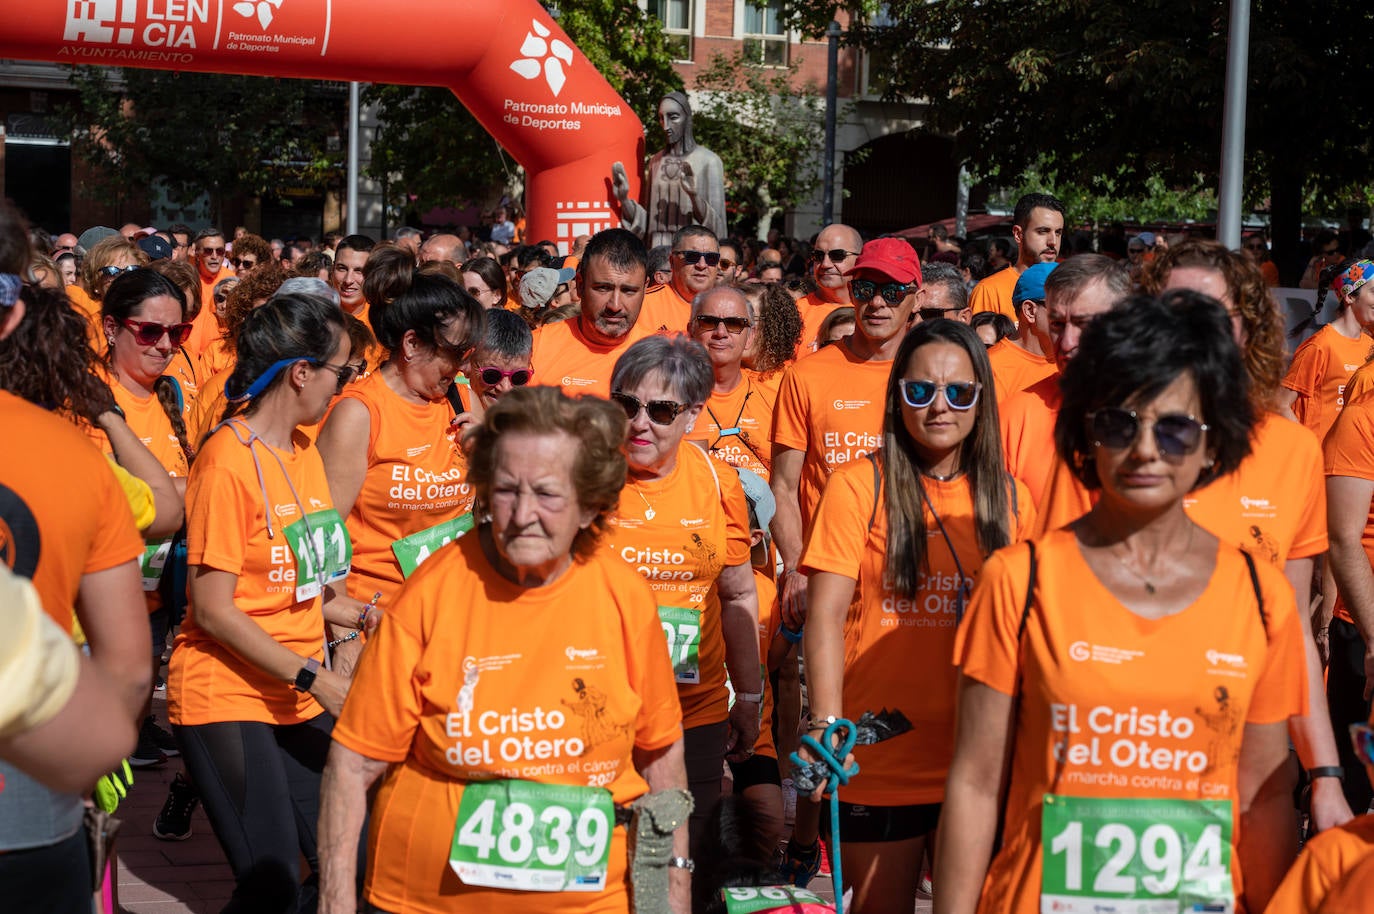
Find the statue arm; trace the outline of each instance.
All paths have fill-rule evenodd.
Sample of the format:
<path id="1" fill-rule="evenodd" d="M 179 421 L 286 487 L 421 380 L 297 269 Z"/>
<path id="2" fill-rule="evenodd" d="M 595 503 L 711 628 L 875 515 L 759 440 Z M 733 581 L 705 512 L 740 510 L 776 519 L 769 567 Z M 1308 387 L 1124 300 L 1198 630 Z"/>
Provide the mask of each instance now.
<path id="1" fill-rule="evenodd" d="M 612 166 L 612 183 L 613 191 L 620 204 L 621 210 L 621 227 L 632 232 L 642 238 L 647 228 L 647 213 L 644 207 L 630 197 L 628 178 L 622 163 L 616 161 Z"/>
<path id="2" fill-rule="evenodd" d="M 708 154 L 701 157 L 693 176 L 694 191 L 692 195 L 693 207 L 693 217 L 696 223 L 709 229 L 721 239 L 726 236 L 723 166 L 719 157 L 702 147 L 697 147 Z"/>

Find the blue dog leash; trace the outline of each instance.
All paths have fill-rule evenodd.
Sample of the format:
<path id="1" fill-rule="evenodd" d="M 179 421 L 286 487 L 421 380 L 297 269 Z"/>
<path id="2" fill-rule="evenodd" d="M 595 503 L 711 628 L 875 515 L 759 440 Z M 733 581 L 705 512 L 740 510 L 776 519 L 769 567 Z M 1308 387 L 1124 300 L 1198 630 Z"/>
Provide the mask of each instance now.
<path id="1" fill-rule="evenodd" d="M 858 728 L 849 719 L 840 718 L 827 725 L 820 742 L 809 734 L 802 737 L 801 744 L 829 769 L 822 794 L 830 799 L 830 854 L 836 914 L 843 914 L 843 884 L 840 849 L 838 787 L 847 785 L 852 777 L 860 771 L 856 762 L 846 769 L 842 761 L 852 752 L 856 743 Z M 804 768 L 809 764 L 795 752 L 791 756 L 792 763 L 799 768 Z M 843 730 L 844 736 L 839 745 L 832 749 L 836 737 Z"/>

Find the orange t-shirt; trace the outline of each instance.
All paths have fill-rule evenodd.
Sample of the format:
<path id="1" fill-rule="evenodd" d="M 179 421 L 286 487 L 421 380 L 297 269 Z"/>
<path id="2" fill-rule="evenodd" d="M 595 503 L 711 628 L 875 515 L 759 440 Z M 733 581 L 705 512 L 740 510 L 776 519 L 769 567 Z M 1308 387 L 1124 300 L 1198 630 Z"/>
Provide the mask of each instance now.
<path id="1" fill-rule="evenodd" d="M 657 603 L 664 633 L 669 638 L 685 728 L 703 726 L 727 719 L 725 644 L 721 622 L 721 606 L 715 583 L 724 567 L 750 563 L 748 508 L 737 474 L 727 465 L 708 456 L 695 445 L 680 444 L 676 464 L 664 478 L 648 481 L 628 479 L 603 546 L 650 583 Z"/>
<path id="2" fill-rule="evenodd" d="M 1337 419 L 1324 443 L 1324 475 L 1374 480 L 1374 400 L 1365 400 L 1348 406 Z M 1367 522 L 1361 538 L 1366 553 L 1374 563 L 1374 505 L 1371 505 Z M 1345 605 L 1343 597 L 1338 590 L 1334 611 L 1336 617 L 1353 624 L 1354 620 Z"/>
<path id="3" fill-rule="evenodd" d="M 219 422 L 226 406 L 225 385 L 232 374 L 233 365 L 206 379 L 188 413 L 187 420 L 187 430 L 193 445 L 204 440 Z"/>
<path id="4" fill-rule="evenodd" d="M 136 528 L 129 504 L 105 457 L 76 425 L 4 391 L 0 391 L 0 422 L 9 443 L 0 450 L 0 561 L 17 575 L 32 580 L 47 615 L 70 635 L 73 629 L 73 614 L 82 577 L 117 567 L 144 555 L 144 543 Z"/>
<path id="5" fill-rule="evenodd" d="M 1362 815 L 1342 825 L 1322 832 L 1309 840 L 1272 897 L 1267 910 L 1281 914 L 1366 914 L 1374 888 L 1374 815 Z M 1359 894 L 1352 890 L 1361 887 Z"/>
<path id="6" fill-rule="evenodd" d="M 611 346 L 594 343 L 581 332 L 581 316 L 542 327 L 535 331 L 531 363 L 536 372 L 533 383 L 548 386 L 560 386 L 569 396 L 590 395 L 608 398 L 610 393 L 610 381 L 615 362 L 632 343 L 647 335 L 639 321 L 621 341 Z"/>
<path id="7" fill-rule="evenodd" d="M 380 371 L 346 388 L 340 399 L 355 399 L 367 408 L 370 418 L 366 476 L 346 523 L 354 544 L 353 566 L 348 581 L 349 594 L 365 603 L 379 590 L 388 606 L 403 581 L 402 571 L 392 547 L 393 542 L 438 525 L 470 510 L 473 494 L 466 478 L 466 461 L 451 429 L 452 411 L 447 402 L 418 404 L 405 401 L 388 386 Z"/>
<path id="8" fill-rule="evenodd" d="M 976 536 L 971 482 L 966 476 L 945 483 L 931 478 L 922 481 L 949 538 L 942 536 L 928 504 L 925 509 L 929 570 L 920 575 L 917 594 L 910 598 L 892 592 L 885 577 L 887 542 L 886 496 L 875 496 L 873 463 L 866 459 L 837 469 L 828 482 L 815 516 L 815 525 L 799 565 L 808 571 L 836 573 L 857 582 L 844 624 L 843 716 L 856 722 L 865 711 L 899 710 L 913 723 L 913 730 L 878 744 L 854 749 L 861 774 L 840 790 L 841 801 L 863 805 L 894 806 L 943 802 L 945 780 L 953 753 L 957 671 L 950 665 L 963 587 L 970 589 L 985 561 Z M 1014 541 L 1026 538 L 1033 527 L 1034 509 L 1024 485 L 1016 483 L 1016 512 L 1009 517 L 1009 532 Z"/>
<path id="9" fill-rule="evenodd" d="M 1031 353 L 1011 339 L 1003 339 L 989 348 L 987 352 L 993 375 L 996 397 L 1000 406 L 1016 393 L 1027 389 L 1047 378 L 1057 378 L 1057 367 L 1054 362 Z"/>
<path id="10" fill-rule="evenodd" d="M 100 355 L 104 354 L 107 347 L 102 325 L 102 307 L 100 302 L 95 300 L 79 285 L 69 285 L 64 288 L 69 301 L 74 308 L 88 320 L 88 339 L 92 348 Z"/>
<path id="11" fill-rule="evenodd" d="M 213 292 L 215 284 L 221 280 L 235 276 L 235 271 L 226 264 L 216 276 L 207 281 L 198 271 L 197 276 L 200 281 L 201 293 L 201 309 L 194 320 L 192 333 L 184 345 L 193 356 L 200 356 L 222 333 L 222 328 L 214 307 Z"/>
<path id="12" fill-rule="evenodd" d="M 776 581 L 755 567 L 753 573 L 758 595 L 759 617 L 760 658 L 763 669 L 763 698 L 760 708 L 761 727 L 755 745 L 755 754 L 777 760 L 777 751 L 773 733 L 772 721 L 774 701 L 769 673 L 767 667 L 769 648 L 778 636 L 781 626 L 781 614 L 778 610 L 777 602 L 778 598 Z"/>
<path id="13" fill-rule="evenodd" d="M 1020 276 L 1020 272 L 1015 265 L 1010 265 L 978 282 L 971 292 L 969 302 L 973 314 L 990 311 L 1004 314 L 1019 327 L 1021 322 L 1013 295 L 1016 284 Z"/>
<path id="14" fill-rule="evenodd" d="M 795 301 L 802 319 L 802 332 L 794 358 L 798 359 L 818 349 L 817 341 L 822 322 L 836 309 L 848 306 L 843 303 L 833 303 L 821 298 L 817 292 L 813 292 Z"/>
<path id="15" fill-rule="evenodd" d="M 1374 368 L 1370 368 L 1374 361 L 1369 361 L 1358 367 L 1351 375 L 1344 386 L 1343 395 L 1345 405 L 1350 405 L 1363 399 L 1370 391 L 1374 391 Z"/>
<path id="16" fill-rule="evenodd" d="M 1265 281 L 1266 285 L 1272 288 L 1279 286 L 1280 282 L 1279 272 L 1275 264 L 1271 261 L 1266 260 L 1264 263 L 1260 264 L 1260 271 Z"/>
<path id="17" fill-rule="evenodd" d="M 1147 620 L 1125 608 L 1091 571 L 1072 531 L 1055 531 L 1037 541 L 1037 578 L 1029 619 L 1020 635 L 1029 568 L 1027 547 L 1017 545 L 992 556 L 984 566 L 967 617 L 957 636 L 955 658 L 963 674 L 1001 693 L 1022 698 L 1012 732 L 1014 758 L 1006 803 L 1003 847 L 989 867 L 979 910 L 1030 914 L 1041 911 L 1042 861 L 1050 856 L 1067 868 L 1057 846 L 1065 835 L 1041 836 L 1046 794 L 1068 798 L 1202 800 L 1230 801 L 1232 879 L 1238 903 L 1244 896 L 1238 857 L 1240 814 L 1236 770 L 1246 724 L 1273 724 L 1307 712 L 1307 689 L 1303 638 L 1290 585 L 1278 570 L 1262 562 L 1255 565 L 1268 623 L 1261 621 L 1248 568 L 1239 551 L 1221 542 L 1213 575 L 1202 595 L 1186 609 L 1162 619 Z M 1081 842 L 1091 850 L 1093 837 L 1086 827 Z"/>
<path id="18" fill-rule="evenodd" d="M 1312 432 L 1274 412 L 1264 412 L 1251 435 L 1252 452 L 1236 471 L 1185 497 L 1184 504 L 1192 520 L 1227 543 L 1236 546 L 1281 569 L 1288 560 L 1314 557 L 1327 551 L 1326 498 L 1320 446 Z"/>
<path id="19" fill-rule="evenodd" d="M 184 399 L 188 404 L 198 395 L 200 385 L 211 376 L 207 373 L 203 373 L 197 360 L 183 347 L 178 349 L 164 374 L 175 377 L 181 385 Z"/>
<path id="20" fill-rule="evenodd" d="M 893 365 L 891 360 L 860 360 L 844 344 L 826 347 L 794 364 L 783 377 L 774 415 L 773 444 L 805 452 L 800 478 L 798 496 L 804 532 L 810 528 L 810 520 L 828 477 L 835 468 L 880 447 L 887 384 Z"/>
<path id="21" fill-rule="evenodd" d="M 200 358 L 198 364 L 201 377 L 209 378 L 223 371 L 232 370 L 236 363 L 236 354 L 225 339 L 217 338 L 207 345 Z"/>
<path id="22" fill-rule="evenodd" d="M 642 328 L 645 333 L 670 336 L 686 333 L 691 314 L 691 300 L 680 295 L 675 287 L 670 282 L 650 289 L 645 295 L 636 326 Z"/>
<path id="23" fill-rule="evenodd" d="M 768 480 L 771 467 L 771 440 L 774 408 L 777 400 L 777 390 L 757 381 L 757 374 L 749 369 L 742 369 L 743 381 L 729 394 L 712 393 L 696 423 L 694 429 L 686 434 L 686 440 L 705 442 L 710 453 L 734 467 L 747 469 Z M 722 430 L 737 430 L 722 436 Z"/>
<path id="24" fill-rule="evenodd" d="M 1096 500 L 1058 455 L 1054 439 L 1054 428 L 1063 402 L 1057 374 L 1043 379 L 1025 390 L 1011 395 L 999 407 L 1000 427 L 1008 472 L 1026 484 L 1037 511 L 1035 536 L 1063 526 L 1089 511 Z"/>
<path id="25" fill-rule="evenodd" d="M 255 438 L 242 421 L 236 420 L 215 432 L 200 450 L 187 489 L 188 564 L 235 574 L 234 605 L 269 635 L 304 659 L 324 657 L 325 626 L 319 595 L 298 599 L 299 567 L 287 527 L 313 514 L 333 507 L 322 461 L 313 446 L 296 446 L 291 453 L 280 451 Z M 170 721 L 181 726 L 240 720 L 290 725 L 312 719 L 323 711 L 315 699 L 251 665 L 199 627 L 194 600 L 176 642 L 169 670 L 168 707 Z M 324 548 L 335 549 L 335 538 L 327 535 Z"/>
<path id="26" fill-rule="evenodd" d="M 1355 340 L 1346 337 L 1327 324 L 1298 347 L 1282 385 L 1298 395 L 1291 408 L 1299 421 L 1316 434 L 1319 441 L 1324 438 L 1345 403 L 1345 388 L 1352 374 L 1366 362 L 1374 343 L 1363 331 Z"/>
<path id="27" fill-rule="evenodd" d="M 392 763 L 371 806 L 366 895 L 374 905 L 397 914 L 439 914 L 456 910 L 519 912 L 577 912 L 626 909 L 626 832 L 613 830 L 606 888 L 598 894 L 530 892 L 472 887 L 461 882 L 447 862 L 466 782 L 508 778 L 544 783 L 606 788 L 616 804 L 626 805 L 649 789 L 632 762 L 634 749 L 659 750 L 681 738 L 680 710 L 651 593 L 638 575 L 604 552 L 574 564 L 549 586 L 518 587 L 494 572 L 475 532 L 421 567 L 405 584 L 363 653 L 333 739 L 367 757 Z"/>

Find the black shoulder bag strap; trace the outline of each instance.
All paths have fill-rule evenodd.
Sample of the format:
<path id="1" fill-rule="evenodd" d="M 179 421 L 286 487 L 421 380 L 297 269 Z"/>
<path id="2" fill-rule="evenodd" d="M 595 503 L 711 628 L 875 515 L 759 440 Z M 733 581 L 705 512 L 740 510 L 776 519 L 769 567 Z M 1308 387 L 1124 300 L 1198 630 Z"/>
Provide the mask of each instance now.
<path id="1" fill-rule="evenodd" d="M 1017 634 L 1017 664 L 1015 685 L 1011 703 L 1010 724 L 1007 735 L 1008 746 L 999 797 L 999 813 L 994 844 L 994 856 L 1002 844 L 1006 818 L 1006 807 L 1014 765 L 1017 729 L 1021 699 L 1024 663 L 1023 644 L 1034 599 L 1034 592 L 1037 579 L 1037 558 L 1035 542 L 1028 540 L 1029 560 L 1027 586 Z"/>
<path id="2" fill-rule="evenodd" d="M 1242 554 L 1246 563 L 1252 585 L 1257 603 L 1258 612 L 1267 637 L 1268 633 L 1268 618 L 1261 589 L 1254 557 L 1248 551 L 1242 550 Z"/>

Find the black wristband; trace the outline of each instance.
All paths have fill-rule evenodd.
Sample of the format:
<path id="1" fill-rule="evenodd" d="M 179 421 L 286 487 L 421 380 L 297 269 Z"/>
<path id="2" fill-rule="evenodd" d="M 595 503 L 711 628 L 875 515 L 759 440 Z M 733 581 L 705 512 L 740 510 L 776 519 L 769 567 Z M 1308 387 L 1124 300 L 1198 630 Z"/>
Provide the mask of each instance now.
<path id="1" fill-rule="evenodd" d="M 1315 780 L 1319 778 L 1334 778 L 1339 780 L 1343 780 L 1344 774 L 1344 769 L 1340 766 L 1319 766 L 1307 770 L 1307 774 L 1310 780 Z"/>

